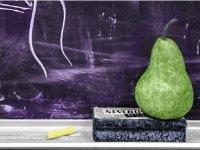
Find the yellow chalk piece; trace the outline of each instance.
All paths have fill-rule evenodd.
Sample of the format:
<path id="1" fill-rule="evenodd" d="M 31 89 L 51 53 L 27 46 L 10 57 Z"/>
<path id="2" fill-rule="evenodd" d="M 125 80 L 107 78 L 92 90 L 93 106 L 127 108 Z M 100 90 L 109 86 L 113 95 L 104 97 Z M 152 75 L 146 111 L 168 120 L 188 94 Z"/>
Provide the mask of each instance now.
<path id="1" fill-rule="evenodd" d="M 69 128 L 60 129 L 48 132 L 47 136 L 49 140 L 50 139 L 57 138 L 63 136 L 69 135 L 75 133 L 76 131 L 77 130 L 73 127 L 67 127 Z"/>

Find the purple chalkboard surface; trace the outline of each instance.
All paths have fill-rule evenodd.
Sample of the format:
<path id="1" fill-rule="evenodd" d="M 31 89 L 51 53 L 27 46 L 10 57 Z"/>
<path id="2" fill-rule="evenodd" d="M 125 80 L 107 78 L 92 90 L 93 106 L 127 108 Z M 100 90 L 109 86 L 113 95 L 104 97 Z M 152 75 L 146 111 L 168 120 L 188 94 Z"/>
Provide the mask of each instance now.
<path id="1" fill-rule="evenodd" d="M 185 59 L 187 70 L 191 78 L 193 84 L 195 95 L 194 104 L 192 109 L 186 117 L 188 119 L 200 119 L 200 26 L 200 2 L 151 2 L 129 1 L 120 2 L 108 1 L 95 2 L 77 1 L 39 1 L 35 0 L 33 2 L 23 1 L 0 1 L 0 118 L 5 119 L 56 119 L 71 118 L 76 119 L 91 118 L 92 106 L 118 106 L 137 107 L 134 98 L 134 88 L 137 81 L 149 63 L 149 59 L 152 46 L 156 39 L 161 33 L 166 22 L 175 17 L 180 21 L 170 29 L 168 36 L 176 41 L 180 48 Z"/>

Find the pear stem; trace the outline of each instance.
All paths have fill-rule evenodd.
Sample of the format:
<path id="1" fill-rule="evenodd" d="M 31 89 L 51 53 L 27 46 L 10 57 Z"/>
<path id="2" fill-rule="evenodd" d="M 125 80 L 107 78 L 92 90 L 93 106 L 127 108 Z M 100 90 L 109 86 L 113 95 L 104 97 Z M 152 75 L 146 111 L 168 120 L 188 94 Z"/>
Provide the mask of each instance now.
<path id="1" fill-rule="evenodd" d="M 167 24 L 166 24 L 164 29 L 162 33 L 162 39 L 165 40 L 166 40 L 166 36 L 168 31 L 172 24 L 176 23 L 177 21 L 178 23 L 178 19 L 176 18 L 171 19 Z"/>

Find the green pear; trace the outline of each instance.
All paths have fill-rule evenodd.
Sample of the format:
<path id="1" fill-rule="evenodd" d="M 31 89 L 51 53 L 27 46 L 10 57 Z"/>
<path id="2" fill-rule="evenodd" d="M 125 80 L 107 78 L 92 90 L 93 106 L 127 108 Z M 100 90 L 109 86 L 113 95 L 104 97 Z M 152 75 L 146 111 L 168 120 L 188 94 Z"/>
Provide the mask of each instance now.
<path id="1" fill-rule="evenodd" d="M 171 24 L 177 21 L 177 19 L 172 19 L 165 27 L 163 32 L 163 36 L 158 38 L 153 46 L 151 53 L 150 63 L 149 63 L 148 67 L 137 83 L 135 89 L 135 98 L 138 105 L 145 113 L 151 116 L 156 118 L 165 120 L 170 119 L 177 119 L 182 117 L 188 113 L 191 108 L 193 104 L 194 93 L 191 81 L 186 71 L 184 59 L 180 50 L 176 43 L 172 39 L 166 38 L 166 33 Z"/>

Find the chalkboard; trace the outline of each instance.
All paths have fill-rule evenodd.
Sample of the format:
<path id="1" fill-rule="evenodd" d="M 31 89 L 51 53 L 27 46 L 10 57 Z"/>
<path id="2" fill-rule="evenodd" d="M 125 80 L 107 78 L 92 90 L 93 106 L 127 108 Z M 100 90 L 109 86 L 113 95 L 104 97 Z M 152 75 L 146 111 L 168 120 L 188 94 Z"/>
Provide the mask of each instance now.
<path id="1" fill-rule="evenodd" d="M 37 0 L 31 1 L 24 0 L 22 1 L 0 1 L 0 118 L 5 119 L 79 119 L 91 118 L 92 106 L 101 106 L 137 107 L 134 94 L 134 88 L 136 83 L 148 65 L 152 47 L 154 42 L 161 34 L 165 23 L 174 17 L 178 18 L 179 22 L 171 28 L 167 36 L 174 39 L 179 46 L 184 57 L 187 71 L 189 74 L 193 84 L 195 95 L 194 104 L 192 109 L 186 117 L 188 119 L 200 119 L 200 57 L 199 53 L 200 41 L 200 2 L 168 2 L 126 1 L 122 2 L 116 1 L 41 1 Z"/>

